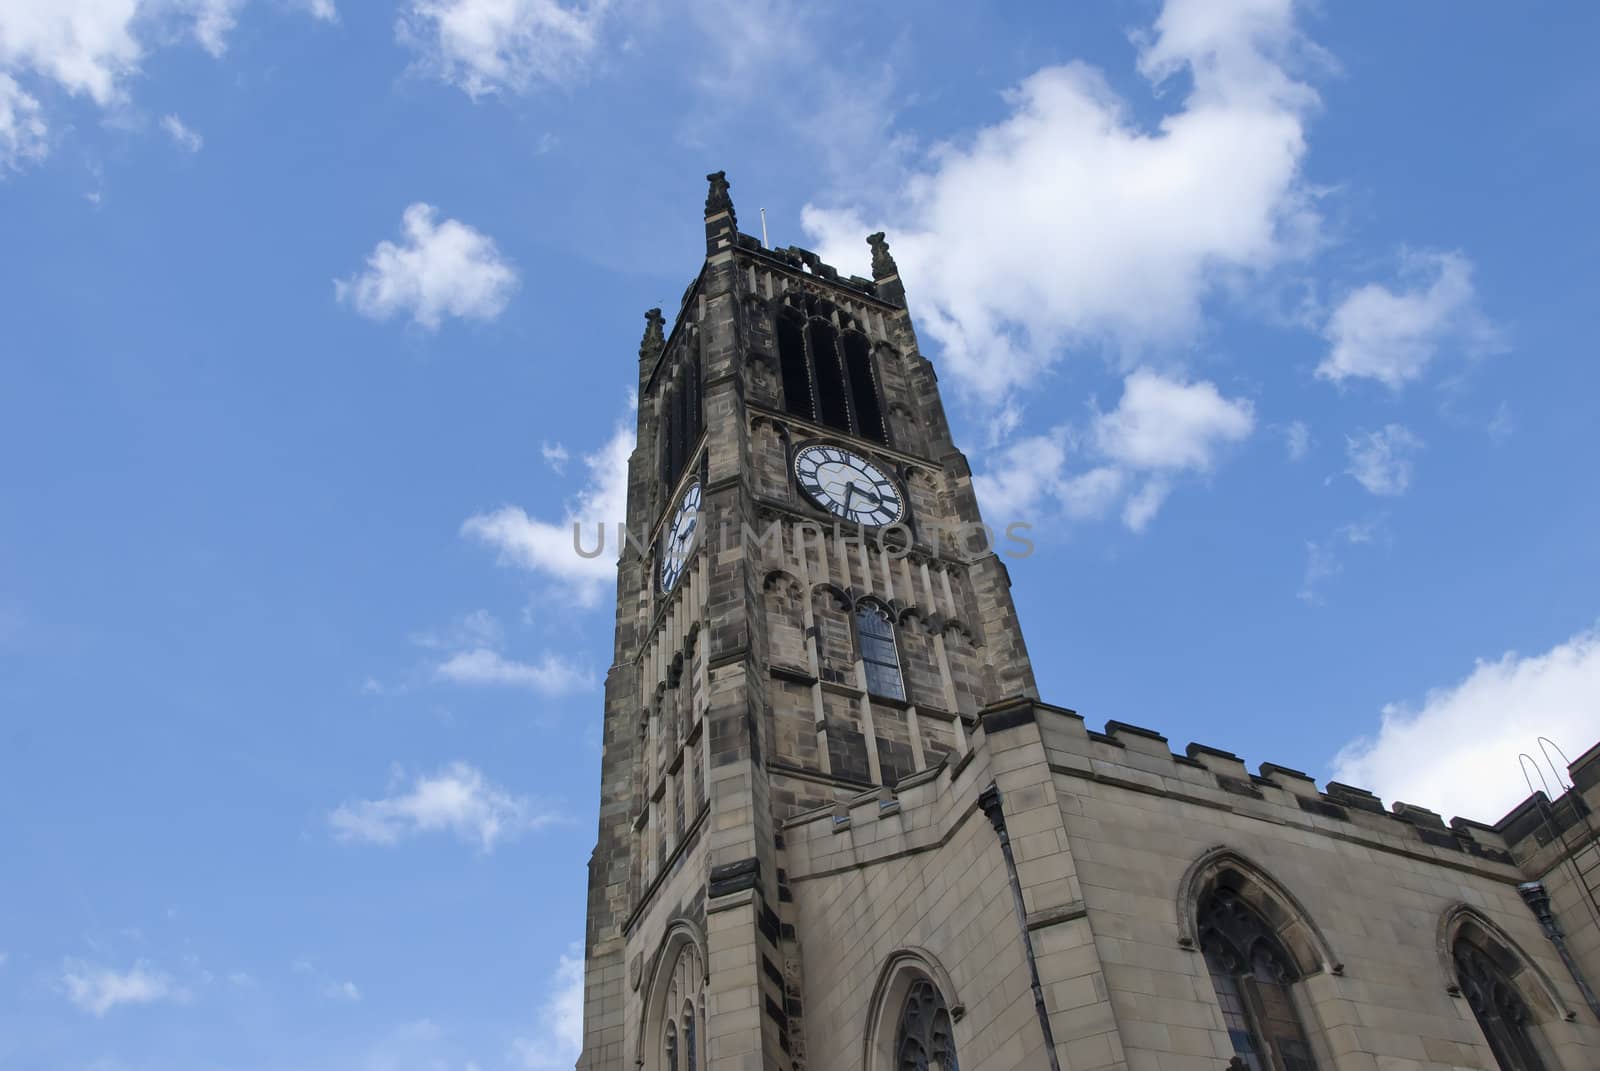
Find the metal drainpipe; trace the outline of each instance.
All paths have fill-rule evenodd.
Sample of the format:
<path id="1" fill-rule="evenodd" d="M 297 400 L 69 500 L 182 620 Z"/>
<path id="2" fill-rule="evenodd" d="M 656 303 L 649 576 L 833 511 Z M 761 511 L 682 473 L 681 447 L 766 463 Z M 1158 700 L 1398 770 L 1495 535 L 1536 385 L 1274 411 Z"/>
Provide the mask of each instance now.
<path id="1" fill-rule="evenodd" d="M 1523 899 L 1540 923 L 1547 937 L 1556 949 L 1592 1013 L 1600 1020 L 1600 1001 L 1581 973 L 1566 944 L 1565 938 L 1551 910 L 1550 895 L 1541 881 L 1518 884 L 1518 890 Z"/>
<path id="2" fill-rule="evenodd" d="M 978 803 L 990 821 L 998 836 L 1012 890 L 1021 939 L 1029 971 L 1031 988 L 1037 1015 L 1043 1035 L 1049 1071 L 1061 1071 L 1039 976 L 1020 883 L 1002 809 L 999 791 L 996 783 L 992 782 L 979 796 Z"/>

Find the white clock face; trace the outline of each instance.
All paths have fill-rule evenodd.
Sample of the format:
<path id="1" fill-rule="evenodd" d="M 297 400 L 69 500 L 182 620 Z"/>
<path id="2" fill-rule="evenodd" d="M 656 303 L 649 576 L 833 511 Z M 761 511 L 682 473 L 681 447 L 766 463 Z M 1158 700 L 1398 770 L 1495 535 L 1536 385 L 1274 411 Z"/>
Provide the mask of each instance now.
<path id="1" fill-rule="evenodd" d="M 660 582 L 663 592 L 670 592 L 675 586 L 693 549 L 701 497 L 701 486 L 696 479 L 685 488 L 671 516 L 670 523 L 661 537 L 658 549 L 660 568 Z"/>
<path id="2" fill-rule="evenodd" d="M 822 508 L 843 519 L 867 526 L 880 527 L 901 521 L 906 513 L 904 495 L 896 481 L 874 462 L 839 446 L 817 444 L 804 447 L 796 453 L 794 463 L 795 478 L 802 491 Z"/>

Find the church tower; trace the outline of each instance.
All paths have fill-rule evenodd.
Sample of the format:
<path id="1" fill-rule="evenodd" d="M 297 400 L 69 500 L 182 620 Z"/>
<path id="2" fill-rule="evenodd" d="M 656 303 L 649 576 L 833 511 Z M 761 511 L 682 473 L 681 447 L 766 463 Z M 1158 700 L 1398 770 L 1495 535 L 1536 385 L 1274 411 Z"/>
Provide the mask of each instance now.
<path id="1" fill-rule="evenodd" d="M 627 526 L 633 540 L 619 567 L 614 663 L 607 677 L 600 832 L 590 869 L 584 1069 L 792 1068 L 805 1066 L 805 934 L 793 915 L 782 824 L 796 814 L 823 807 L 843 825 L 848 802 L 869 795 L 876 810 L 894 806 L 894 787 L 965 756 L 977 711 L 1006 697 L 1035 698 L 1034 678 L 1000 560 L 990 547 L 1004 534 L 984 531 L 965 459 L 952 443 L 932 366 L 919 350 L 896 266 L 882 234 L 870 236 L 873 278 L 843 277 L 806 249 L 769 249 L 739 232 L 726 178 L 709 175 L 705 263 L 685 293 L 669 331 L 659 309 L 649 311 L 639 352 L 638 437 L 630 462 Z"/>
<path id="2" fill-rule="evenodd" d="M 952 442 L 934 371 L 919 349 L 897 268 L 883 234 L 870 235 L 872 278 L 844 277 L 805 249 L 771 249 L 739 231 L 724 174 L 708 175 L 705 260 L 671 323 L 650 309 L 639 353 L 637 444 L 628 464 L 627 545 L 619 562 L 614 660 L 606 678 L 600 821 L 589 877 L 582 1071 L 1462 1071 L 1590 1071 L 1600 1065 L 1600 857 L 1600 745 L 1569 764 L 1570 784 L 1557 800 L 1538 793 L 1493 826 L 1440 814 L 1267 762 L 1252 772 L 1233 751 L 1193 742 L 1177 754 L 1159 731 L 1113 720 L 1096 732 L 1074 711 L 1040 702 L 1001 553 L 1025 550 L 1025 532 L 984 529 L 966 459 Z"/>

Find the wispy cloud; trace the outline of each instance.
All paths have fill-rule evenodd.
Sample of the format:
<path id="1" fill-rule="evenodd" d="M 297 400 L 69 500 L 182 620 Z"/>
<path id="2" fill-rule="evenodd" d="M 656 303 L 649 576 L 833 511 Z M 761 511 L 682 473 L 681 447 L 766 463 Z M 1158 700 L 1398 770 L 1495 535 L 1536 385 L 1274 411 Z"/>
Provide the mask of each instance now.
<path id="1" fill-rule="evenodd" d="M 1211 472 L 1225 448 L 1250 436 L 1255 424 L 1254 409 L 1249 399 L 1227 399 L 1208 381 L 1188 382 L 1141 368 L 1125 377 L 1122 396 L 1114 410 L 1097 411 L 1084 429 L 1061 428 L 1049 435 L 1023 438 L 996 452 L 992 464 L 973 480 L 988 516 L 1006 520 L 1025 518 L 1042 508 L 1057 508 L 1073 519 L 1100 518 L 1120 504 L 1123 523 L 1134 532 L 1145 529 L 1182 475 Z M 1076 450 L 1083 468 L 1069 472 L 1069 452 Z"/>
<path id="2" fill-rule="evenodd" d="M 564 3 L 554 0 L 412 0 L 399 19 L 397 30 L 400 40 L 418 54 L 420 67 L 474 97 L 499 93 L 524 93 L 540 85 L 566 83 L 583 75 L 596 48 L 609 4 L 604 0 Z"/>
<path id="3" fill-rule="evenodd" d="M 558 655 L 546 654 L 536 664 L 510 659 L 491 649 L 479 648 L 456 653 L 438 665 L 435 672 L 439 678 L 460 684 L 479 685 L 498 685 L 525 688 L 549 696 L 562 695 L 594 687 L 594 677 Z"/>
<path id="4" fill-rule="evenodd" d="M 569 458 L 569 453 L 565 446 L 559 442 L 554 443 L 544 442 L 541 446 L 542 457 L 550 468 L 558 474 L 563 474 Z"/>
<path id="5" fill-rule="evenodd" d="M 484 608 L 458 616 L 445 627 L 418 631 L 409 636 L 412 644 L 430 653 L 422 664 L 405 674 L 398 682 L 387 683 L 369 676 L 360 687 L 364 694 L 383 696 L 402 695 L 431 681 L 464 686 L 495 686 L 527 689 L 551 697 L 565 695 L 595 687 L 594 673 L 561 655 L 547 651 L 530 661 L 506 654 L 506 632 L 498 617 Z"/>
<path id="6" fill-rule="evenodd" d="M 516 270 L 487 235 L 454 218 L 439 222 L 437 208 L 421 202 L 410 205 L 403 213 L 402 242 L 380 241 L 368 258 L 366 270 L 345 280 L 335 280 L 335 298 L 352 306 L 358 313 L 380 322 L 401 313 L 428 331 L 437 330 L 445 316 L 482 321 L 494 320 L 505 308 L 519 283 Z"/>
<path id="7" fill-rule="evenodd" d="M 432 650 L 456 650 L 482 647 L 499 648 L 504 640 L 504 629 L 499 619 L 489 610 L 480 608 L 461 615 L 442 629 L 425 630 L 412 634 L 411 642 L 420 647 Z"/>
<path id="8" fill-rule="evenodd" d="M 1311 445 L 1311 434 L 1308 425 L 1303 422 L 1296 420 L 1280 428 L 1285 440 L 1285 447 L 1290 460 L 1298 462 L 1304 459 L 1309 452 Z"/>
<path id="9" fill-rule="evenodd" d="M 42 117 L 38 100 L 23 90 L 11 75 L 0 72 L 0 178 L 8 171 L 20 170 L 25 165 L 43 158 L 48 153 L 47 126 Z"/>
<path id="10" fill-rule="evenodd" d="M 119 121 L 127 119 L 134 128 L 145 125 L 135 108 L 129 86 L 163 47 L 184 43 L 197 45 L 214 58 L 223 57 L 245 0 L 51 0 L 31 3 L 26 0 L 0 1 L 0 175 L 45 157 L 49 146 L 49 125 L 39 99 L 47 89 L 90 100 Z M 319 18 L 333 13 L 332 0 L 302 0 L 301 6 Z M 176 136 L 163 119 L 162 127 L 190 152 L 199 145 Z"/>
<path id="11" fill-rule="evenodd" d="M 162 118 L 161 126 L 179 149 L 189 153 L 196 153 L 203 147 L 204 141 L 202 136 L 190 128 L 177 115 L 169 114 Z"/>
<path id="12" fill-rule="evenodd" d="M 329 815 L 329 823 L 338 839 L 390 845 L 407 838 L 434 833 L 447 833 L 490 853 L 499 842 L 564 820 L 558 812 L 541 806 L 525 796 L 517 796 L 489 782 L 479 770 L 459 760 L 432 774 L 419 774 L 391 796 L 343 804 Z"/>
<path id="13" fill-rule="evenodd" d="M 1353 378 L 1371 378 L 1395 390 L 1421 378 L 1442 347 L 1454 344 L 1473 356 L 1504 348 L 1501 334 L 1479 310 L 1470 261 L 1460 253 L 1408 252 L 1403 254 L 1401 280 L 1408 285 L 1399 290 L 1372 282 L 1351 292 L 1333 312 L 1323 332 L 1331 348 L 1317 369 L 1317 376 L 1337 383 Z"/>
<path id="14" fill-rule="evenodd" d="M 621 424 L 599 450 L 583 458 L 588 480 L 557 521 L 532 518 L 520 507 L 509 505 L 470 517 L 461 525 L 461 535 L 495 548 L 501 562 L 521 567 L 557 582 L 564 594 L 583 606 L 593 606 L 616 583 L 617 525 L 626 519 L 627 465 L 634 447 L 635 431 Z M 588 558 L 580 554 L 575 543 L 574 526 L 581 526 L 584 551 L 593 552 L 598 538 L 597 528 L 604 527 L 605 552 Z"/>
<path id="15" fill-rule="evenodd" d="M 1390 424 L 1376 431 L 1360 431 L 1346 438 L 1347 473 L 1372 494 L 1391 497 L 1404 494 L 1410 483 L 1415 455 L 1424 445 L 1421 439 L 1403 425 Z"/>
<path id="16" fill-rule="evenodd" d="M 172 8 L 189 19 L 193 36 L 203 49 L 215 58 L 221 57 L 227 49 L 227 36 L 236 24 L 239 10 L 244 6 L 245 0 L 173 0 Z"/>
<path id="17" fill-rule="evenodd" d="M 63 963 L 60 982 L 67 997 L 75 1006 L 99 1018 L 118 1006 L 148 1004 L 167 1001 L 182 1002 L 189 998 L 188 991 L 167 974 L 140 962 L 124 970 L 71 958 Z"/>
<path id="18" fill-rule="evenodd" d="M 1341 526 L 1325 539 L 1306 542 L 1307 562 L 1301 587 L 1296 594 L 1301 601 L 1313 606 L 1321 606 L 1324 601 L 1324 590 L 1328 583 L 1343 570 L 1343 551 L 1348 547 L 1369 545 L 1388 538 L 1383 518 L 1379 517 L 1362 522 L 1354 522 Z"/>
<path id="19" fill-rule="evenodd" d="M 1429 691 L 1420 703 L 1390 703 L 1383 708 L 1377 735 L 1352 741 L 1333 760 L 1334 779 L 1368 788 L 1391 802 L 1402 801 L 1481 821 L 1495 821 L 1529 794 L 1517 757 L 1523 751 L 1538 757 L 1537 736 L 1549 737 L 1574 757 L 1594 739 L 1595 711 L 1600 708 L 1600 632 L 1590 628 L 1542 653 L 1525 657 L 1510 651 L 1495 660 L 1482 660 L 1460 681 Z"/>
<path id="20" fill-rule="evenodd" d="M 581 947 L 575 944 L 561 958 L 549 981 L 547 996 L 540 1009 L 534 1037 L 517 1037 L 512 1044 L 512 1056 L 517 1065 L 530 1071 L 555 1071 L 571 1067 L 582 1049 L 582 1021 L 584 982 L 584 962 Z"/>

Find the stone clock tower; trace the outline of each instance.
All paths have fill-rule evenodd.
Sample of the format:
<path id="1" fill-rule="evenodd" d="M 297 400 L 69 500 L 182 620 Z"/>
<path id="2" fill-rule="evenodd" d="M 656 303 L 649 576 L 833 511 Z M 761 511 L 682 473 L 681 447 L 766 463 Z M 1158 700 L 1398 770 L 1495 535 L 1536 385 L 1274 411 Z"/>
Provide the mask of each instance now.
<path id="1" fill-rule="evenodd" d="M 1268 763 L 1253 775 L 1233 753 L 1196 743 L 1175 755 L 1158 732 L 1114 721 L 1092 732 L 1074 712 L 1040 702 L 1003 562 L 983 529 L 966 459 L 952 442 L 933 368 L 918 346 L 900 277 L 882 233 L 871 236 L 872 278 L 844 277 L 805 249 L 771 249 L 739 232 L 726 178 L 709 175 L 705 260 L 668 325 L 651 309 L 639 353 L 637 445 L 630 458 L 626 525 L 634 540 L 619 562 L 614 658 L 606 680 L 599 833 L 589 872 L 582 1071 L 1009 1071 L 1014 1068 L 1286 1071 L 1461 1067 L 1535 1071 L 1600 1067 L 1599 1001 L 1584 1020 L 1582 970 L 1600 974 L 1600 933 L 1573 906 L 1600 888 L 1600 864 L 1563 885 L 1558 865 L 1584 848 L 1540 833 L 1527 804 L 1493 828 L 1395 804 Z M 1578 785 L 1546 825 L 1565 830 L 1600 797 L 1600 751 L 1572 766 Z M 1558 958 L 1544 925 L 1564 911 L 1577 953 Z"/>
<path id="2" fill-rule="evenodd" d="M 892 787 L 965 755 L 977 711 L 1003 697 L 1034 697 L 1034 678 L 999 558 L 965 549 L 984 540 L 966 461 L 951 441 L 932 366 L 920 352 L 897 271 L 882 234 L 871 237 L 874 279 L 841 276 L 805 249 L 769 249 L 739 232 L 726 179 L 712 174 L 705 208 L 706 258 L 667 332 L 659 309 L 650 311 L 639 355 L 638 444 L 630 460 L 628 531 L 649 536 L 645 554 L 628 553 L 620 566 L 614 664 L 607 677 L 601 825 L 590 873 L 584 1068 L 803 1067 L 807 938 L 794 913 L 782 824 L 795 814 L 873 794 L 875 807 L 893 805 Z"/>

